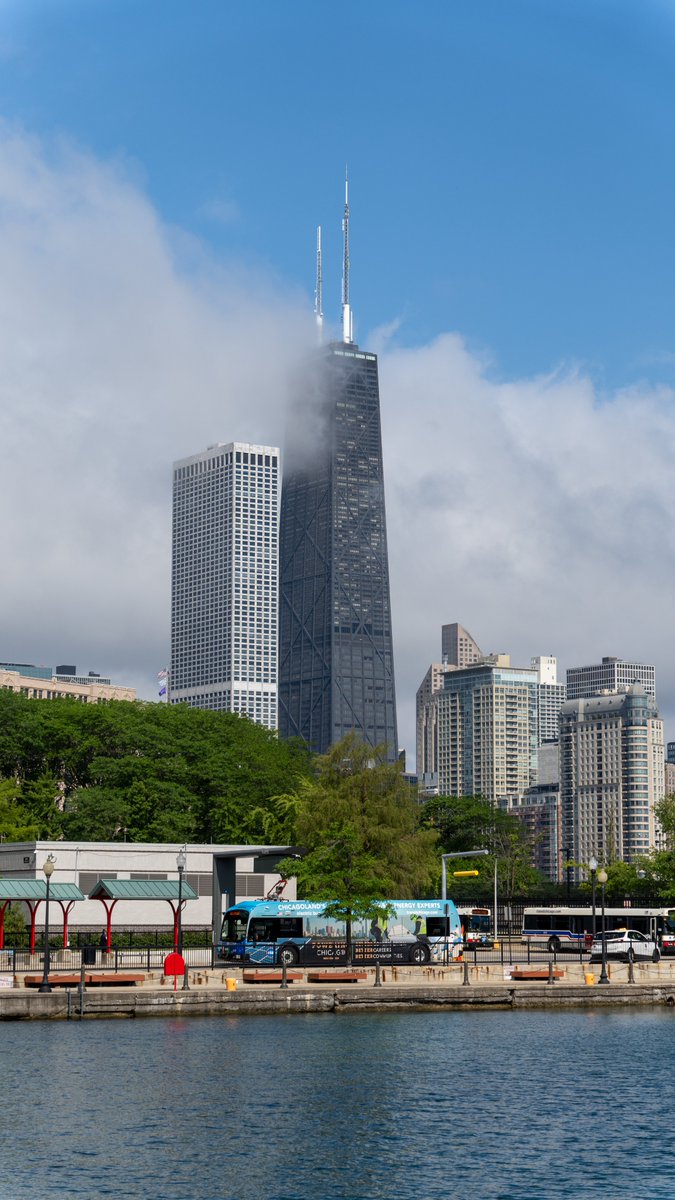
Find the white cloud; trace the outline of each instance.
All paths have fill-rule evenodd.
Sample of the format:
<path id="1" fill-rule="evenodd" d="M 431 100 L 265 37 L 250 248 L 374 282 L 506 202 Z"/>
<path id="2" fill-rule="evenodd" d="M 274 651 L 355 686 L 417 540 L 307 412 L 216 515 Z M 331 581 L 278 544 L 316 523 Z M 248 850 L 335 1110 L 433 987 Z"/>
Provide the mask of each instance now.
<path id="1" fill-rule="evenodd" d="M 221 439 L 282 440 L 285 384 L 315 334 L 306 297 L 289 302 L 287 288 L 232 263 L 213 266 L 199 242 L 163 224 L 125 165 L 102 163 L 64 144 L 47 148 L 0 125 L 0 435 L 2 448 L 0 554 L 4 568 L 0 602 L 0 658 L 48 663 L 73 662 L 154 694 L 156 672 L 168 658 L 171 462 Z M 412 752 L 414 693 L 428 664 L 439 656 L 441 623 L 459 619 L 486 650 L 509 650 L 516 662 L 527 663 L 531 654 L 556 654 L 564 667 L 612 653 L 656 662 L 661 707 L 675 713 L 675 671 L 670 650 L 671 593 L 675 555 L 675 415 L 671 390 L 646 388 L 601 397 L 579 368 L 507 383 L 492 381 L 489 364 L 451 333 L 420 349 L 394 349 L 390 328 L 381 331 L 381 384 L 400 737 Z"/>
<path id="2" fill-rule="evenodd" d="M 440 658 L 440 624 L 457 620 L 467 627 L 485 651 L 508 651 L 517 665 L 528 665 L 531 654 L 555 654 L 563 667 L 594 661 L 607 654 L 656 663 L 659 700 L 666 716 L 675 712 L 675 676 L 670 637 L 673 579 L 675 575 L 675 409 L 672 390 L 645 387 L 601 397 L 579 369 L 507 383 L 492 382 L 485 364 L 469 352 L 459 335 L 445 335 L 426 347 L 388 352 L 381 360 L 381 388 L 400 733 L 410 751 L 414 750 L 414 694 L 429 663 Z"/>
<path id="3" fill-rule="evenodd" d="M 197 243 L 162 224 L 151 205 L 121 166 L 101 163 L 67 145 L 45 148 L 10 128 L 0 127 L 0 435 L 2 443 L 0 554 L 5 569 L 0 597 L 0 658 L 17 661 L 72 662 L 139 685 L 147 696 L 168 656 L 171 462 L 219 440 L 239 439 L 278 442 L 282 435 L 286 369 L 296 363 L 312 330 L 301 302 L 291 303 L 271 283 L 236 266 L 213 268 Z"/>

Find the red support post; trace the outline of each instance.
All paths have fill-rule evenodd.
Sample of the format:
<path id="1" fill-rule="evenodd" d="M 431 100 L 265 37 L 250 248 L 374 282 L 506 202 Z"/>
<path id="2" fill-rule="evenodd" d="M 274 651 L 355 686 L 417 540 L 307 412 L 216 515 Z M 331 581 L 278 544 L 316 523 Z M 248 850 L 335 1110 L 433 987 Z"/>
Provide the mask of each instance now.
<path id="1" fill-rule="evenodd" d="M 75 900 L 66 901 L 58 900 L 57 902 L 61 907 L 63 918 L 63 946 L 64 950 L 69 948 L 69 938 L 68 921 L 69 915 L 75 903 Z"/>
<path id="2" fill-rule="evenodd" d="M 10 900 L 6 900 L 0 907 L 0 950 L 4 949 L 4 929 L 5 913 L 7 908 L 10 903 Z"/>
<path id="3" fill-rule="evenodd" d="M 109 902 L 104 897 L 98 896 L 97 899 L 103 904 L 106 914 L 106 952 L 110 952 L 112 948 L 112 913 L 117 903 L 117 898 Z"/>
<path id="4" fill-rule="evenodd" d="M 25 900 L 30 912 L 30 935 L 29 950 L 31 954 L 35 954 L 36 928 L 36 918 L 37 910 L 42 902 L 41 900 L 35 901 Z"/>

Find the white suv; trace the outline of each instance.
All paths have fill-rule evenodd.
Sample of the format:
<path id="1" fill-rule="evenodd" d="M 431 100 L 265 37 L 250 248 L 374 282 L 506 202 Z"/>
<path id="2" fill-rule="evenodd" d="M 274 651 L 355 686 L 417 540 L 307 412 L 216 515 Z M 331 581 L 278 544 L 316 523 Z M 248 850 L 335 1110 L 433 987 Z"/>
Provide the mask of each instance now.
<path id="1" fill-rule="evenodd" d="M 657 944 L 638 931 L 625 929 L 617 929 L 605 931 L 606 959 L 622 959 L 629 962 L 640 960 L 647 960 L 656 963 L 660 960 L 660 952 Z M 602 934 L 597 934 L 592 943 L 590 962 L 599 962 L 602 958 Z"/>

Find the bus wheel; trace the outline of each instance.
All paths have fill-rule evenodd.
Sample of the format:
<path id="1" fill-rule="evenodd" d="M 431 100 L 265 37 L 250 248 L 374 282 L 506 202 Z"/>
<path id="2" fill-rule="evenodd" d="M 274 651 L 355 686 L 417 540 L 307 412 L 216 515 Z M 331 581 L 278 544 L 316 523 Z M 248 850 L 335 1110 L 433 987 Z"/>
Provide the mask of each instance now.
<path id="1" fill-rule="evenodd" d="M 548 940 L 547 947 L 548 951 L 552 953 L 556 953 L 560 952 L 561 946 L 560 939 L 557 937 L 550 937 Z"/>
<path id="2" fill-rule="evenodd" d="M 299 960 L 298 948 L 291 944 L 283 944 L 278 951 L 278 962 L 283 965 L 289 966 L 293 966 L 297 964 Z"/>
<path id="3" fill-rule="evenodd" d="M 652 955 L 652 963 L 658 963 L 660 959 L 660 954 L 659 949 L 655 948 Z"/>
<path id="4" fill-rule="evenodd" d="M 425 944 L 418 943 L 411 948 L 410 955 L 410 961 L 417 965 L 424 965 L 429 961 L 430 953 L 428 948 Z"/>

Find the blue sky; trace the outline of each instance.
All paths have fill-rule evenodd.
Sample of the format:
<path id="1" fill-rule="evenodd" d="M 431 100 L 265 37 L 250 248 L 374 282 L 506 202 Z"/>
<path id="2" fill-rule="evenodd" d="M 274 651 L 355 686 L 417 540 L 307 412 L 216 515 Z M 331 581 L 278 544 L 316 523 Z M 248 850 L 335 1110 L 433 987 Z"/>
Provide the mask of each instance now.
<path id="1" fill-rule="evenodd" d="M 353 298 L 361 338 L 378 325 L 400 320 L 397 338 L 404 345 L 430 339 L 441 330 L 457 329 L 492 356 L 496 373 L 524 374 L 579 360 L 610 386 L 663 372 L 675 348 L 672 317 L 675 250 L 671 234 L 675 168 L 672 121 L 675 98 L 675 23 L 670 5 L 652 0 L 491 0 L 411 4 L 396 1 L 340 4 L 157 0 L 22 0 L 0 6 L 4 58 L 0 83 L 0 112 L 43 137 L 61 132 L 102 157 L 126 157 L 163 218 L 199 235 L 217 255 L 274 270 L 289 285 L 312 291 L 314 226 L 324 225 L 327 309 L 337 313 L 340 282 L 340 210 L 344 163 L 349 162 L 352 204 Z"/>
<path id="2" fill-rule="evenodd" d="M 324 304 L 328 320 L 339 321 L 343 171 L 350 166 L 352 298 L 358 340 L 380 351 L 401 742 L 412 752 L 414 691 L 439 648 L 441 623 L 461 620 L 486 650 L 510 650 L 520 664 L 535 654 L 557 654 L 563 668 L 610 654 L 656 662 L 661 707 L 675 721 L 675 669 L 669 650 L 674 570 L 675 338 L 675 16 L 667 0 L 388 0 L 239 4 L 218 0 L 0 0 L 0 396 L 5 414 L 4 504 L 21 488 L 25 507 L 0 534 L 0 554 L 15 565 L 0 608 L 3 659 L 77 662 L 152 692 L 156 670 L 167 665 L 170 462 L 219 439 L 280 440 L 285 376 L 310 336 L 316 224 L 324 229 Z M 26 502 L 25 478 L 38 446 L 42 477 Z"/>

